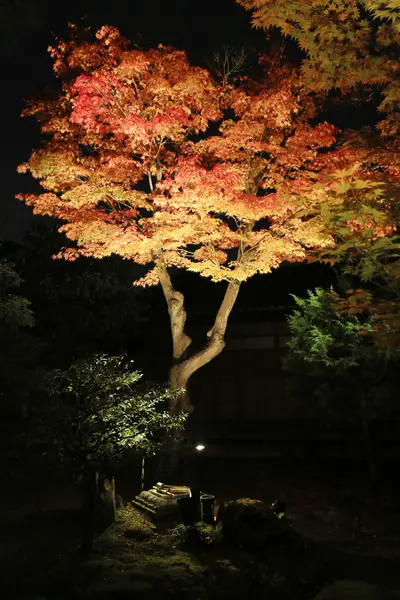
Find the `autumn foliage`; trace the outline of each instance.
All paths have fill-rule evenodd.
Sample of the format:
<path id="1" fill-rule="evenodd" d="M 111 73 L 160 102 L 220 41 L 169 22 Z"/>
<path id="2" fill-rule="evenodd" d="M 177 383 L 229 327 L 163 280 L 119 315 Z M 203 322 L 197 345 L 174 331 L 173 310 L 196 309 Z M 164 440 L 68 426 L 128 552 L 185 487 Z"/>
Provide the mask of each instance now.
<path id="1" fill-rule="evenodd" d="M 254 80 L 244 76 L 222 83 L 214 80 L 206 69 L 190 65 L 184 52 L 161 46 L 151 50 L 133 50 L 116 29 L 104 25 L 93 38 L 88 31 L 82 38 L 73 27 L 71 41 L 60 41 L 49 50 L 61 85 L 53 98 L 33 101 L 24 112 L 39 119 L 45 142 L 18 171 L 31 173 L 45 189 L 42 194 L 21 197 L 38 214 L 55 216 L 64 222 L 61 229 L 74 244 L 60 255 L 73 261 L 79 254 L 99 258 L 115 254 L 150 268 L 135 285 L 161 285 L 168 303 L 174 346 L 173 385 L 184 387 L 191 374 L 222 351 L 226 324 L 241 283 L 258 273 L 265 275 L 285 261 L 304 261 L 313 249 L 334 248 L 335 238 L 326 227 L 332 213 L 342 212 L 348 189 L 343 187 L 350 176 L 358 182 L 357 201 L 371 194 L 379 212 L 383 194 L 371 162 L 371 148 L 351 143 L 349 136 L 318 119 L 319 99 L 303 89 L 302 74 L 272 57 L 260 57 Z M 227 281 L 227 290 L 205 348 L 194 356 L 187 356 L 190 340 L 184 331 L 186 315 L 182 295 L 173 288 L 170 268 L 186 269 L 216 282 Z M 387 180 L 398 176 L 399 168 L 394 168 L 383 150 L 377 159 Z M 343 219 L 349 227 L 365 226 L 349 213 Z M 389 226 L 382 220 L 374 233 L 381 236 Z"/>
<path id="2" fill-rule="evenodd" d="M 295 41 L 303 54 L 301 69 L 305 85 L 311 90 L 325 90 L 340 89 L 345 92 L 360 86 L 381 92 L 379 107 L 381 114 L 379 129 L 383 136 L 396 136 L 400 129 L 400 5 L 398 0 L 303 0 L 299 2 L 291 2 L 287 0 L 236 0 L 239 4 L 252 12 L 252 23 L 254 27 L 268 31 L 277 30 L 284 36 Z"/>

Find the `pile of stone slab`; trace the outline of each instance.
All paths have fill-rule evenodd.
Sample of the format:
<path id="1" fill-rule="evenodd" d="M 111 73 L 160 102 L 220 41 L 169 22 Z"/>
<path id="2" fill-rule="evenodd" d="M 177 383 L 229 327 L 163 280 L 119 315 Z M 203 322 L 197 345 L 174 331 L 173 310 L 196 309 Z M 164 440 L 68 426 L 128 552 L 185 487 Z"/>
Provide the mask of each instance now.
<path id="1" fill-rule="evenodd" d="M 184 516 L 188 511 L 188 505 L 193 501 L 197 505 L 192 512 L 197 516 L 192 520 L 197 521 L 205 520 L 207 522 L 213 519 L 214 496 L 201 493 L 200 494 L 192 493 L 192 490 L 187 486 L 170 485 L 161 483 L 158 483 L 150 489 L 142 491 L 132 502 L 134 506 L 146 514 L 156 523 L 162 522 L 176 523 L 180 523 L 185 520 Z M 198 500 L 194 499 L 198 494 Z"/>
<path id="2" fill-rule="evenodd" d="M 146 513 L 152 520 L 157 521 L 166 520 L 171 521 L 180 520 L 181 511 L 178 503 L 178 499 L 183 498 L 188 498 L 192 495 L 190 488 L 186 486 L 177 486 L 158 483 L 150 489 L 142 491 L 131 503 L 139 509 Z"/>

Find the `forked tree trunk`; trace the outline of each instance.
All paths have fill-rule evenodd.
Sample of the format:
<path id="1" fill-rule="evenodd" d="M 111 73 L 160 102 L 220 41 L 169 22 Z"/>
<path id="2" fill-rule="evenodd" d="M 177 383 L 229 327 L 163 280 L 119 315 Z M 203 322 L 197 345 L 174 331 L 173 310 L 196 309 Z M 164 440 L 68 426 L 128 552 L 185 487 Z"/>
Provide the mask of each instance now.
<path id="1" fill-rule="evenodd" d="M 167 304 L 170 320 L 173 345 L 173 364 L 170 371 L 170 384 L 172 389 L 178 392 L 171 401 L 170 408 L 173 412 L 185 412 L 189 413 L 193 410 L 188 395 L 188 382 L 194 373 L 221 353 L 225 345 L 224 340 L 229 317 L 238 295 L 240 288 L 240 284 L 236 282 L 228 282 L 225 294 L 216 316 L 213 327 L 207 333 L 208 340 L 203 349 L 187 357 L 192 340 L 185 332 L 185 327 L 187 315 L 184 305 L 184 298 L 183 294 L 174 289 L 169 273 L 163 259 L 162 250 L 153 253 L 153 255 L 161 285 Z M 170 459 L 169 474 L 173 474 L 176 469 L 178 463 L 180 444 L 177 435 L 170 446 Z"/>
<path id="2" fill-rule="evenodd" d="M 153 257 L 157 267 L 157 271 L 167 304 L 170 320 L 173 345 L 173 363 L 170 373 L 171 389 L 183 391 L 172 401 L 171 410 L 175 412 L 191 412 L 192 408 L 189 401 L 187 390 L 189 379 L 194 373 L 221 353 L 225 345 L 224 339 L 229 317 L 238 295 L 240 288 L 240 284 L 235 282 L 228 283 L 225 294 L 215 319 L 213 327 L 207 333 L 208 340 L 204 348 L 191 356 L 186 356 L 192 340 L 185 332 L 185 327 L 187 315 L 184 305 L 184 295 L 174 288 L 166 266 L 163 260 L 162 250 L 153 253 Z"/>
<path id="3" fill-rule="evenodd" d="M 170 382 L 172 390 L 179 390 L 180 392 L 173 401 L 171 408 L 174 412 L 184 411 L 185 412 L 191 412 L 193 408 L 190 403 L 188 395 L 188 384 L 191 377 L 194 373 L 207 364 L 221 353 L 225 346 L 225 334 L 230 313 L 236 300 L 239 290 L 239 284 L 228 283 L 227 288 L 212 329 L 207 332 L 208 341 L 203 349 L 186 358 L 182 353 L 179 357 L 174 353 L 174 363 L 170 371 Z M 190 345 L 186 341 L 191 339 L 182 331 L 183 340 L 179 344 L 179 338 L 174 346 L 185 347 L 185 352 Z M 181 312 L 185 312 L 182 302 Z M 171 327 L 173 330 L 173 324 L 171 321 Z"/>

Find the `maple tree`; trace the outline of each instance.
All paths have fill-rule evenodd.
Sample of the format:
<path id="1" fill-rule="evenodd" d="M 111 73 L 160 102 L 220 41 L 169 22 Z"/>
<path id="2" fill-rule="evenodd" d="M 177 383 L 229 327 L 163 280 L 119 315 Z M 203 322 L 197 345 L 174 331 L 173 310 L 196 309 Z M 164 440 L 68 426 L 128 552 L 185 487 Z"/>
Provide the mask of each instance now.
<path id="1" fill-rule="evenodd" d="M 161 46 L 147 51 L 132 49 L 115 28 L 104 26 L 92 38 L 87 30 L 83 37 L 73 26 L 71 41 L 59 41 L 50 51 L 61 85 L 54 97 L 32 101 L 23 114 L 37 116 L 45 137 L 43 146 L 33 152 L 28 162 L 19 168 L 20 173 L 29 171 L 43 185 L 44 193 L 19 195 L 38 214 L 55 216 L 65 222 L 59 229 L 75 244 L 58 255 L 72 261 L 79 255 L 101 258 L 115 254 L 150 268 L 134 285 L 161 285 L 168 306 L 173 342 L 173 365 L 169 376 L 173 388 L 182 390 L 171 409 L 191 410 L 185 389 L 192 374 L 222 352 L 228 320 L 242 283 L 256 274 L 266 274 L 285 261 L 305 261 L 312 249 L 334 248 L 335 240 L 327 228 L 329 208 L 343 213 L 348 190 L 342 182 L 349 167 L 358 184 L 357 201 L 365 197 L 364 206 L 372 203 L 384 214 L 373 234 L 383 236 L 387 230 L 381 184 L 373 167 L 378 163 L 387 180 L 399 174 L 390 161 L 389 150 L 360 148 L 331 124 L 318 120 L 319 96 L 305 91 L 301 73 L 290 65 L 280 64 L 276 57 L 260 56 L 257 74 L 251 79 L 244 75 L 218 82 L 205 69 L 190 65 L 184 52 Z M 171 272 L 175 268 L 191 271 L 214 282 L 226 282 L 226 290 L 203 349 L 190 355 L 191 340 L 185 331 L 186 314 L 183 294 L 174 287 Z M 353 229 L 365 226 L 351 215 L 343 218 Z"/>
<path id="2" fill-rule="evenodd" d="M 358 212 L 367 226 L 354 232 L 341 222 L 341 217 L 331 219 L 331 232 L 335 233 L 336 245 L 332 251 L 323 251 L 316 260 L 329 262 L 336 265 L 349 282 L 345 294 L 340 296 L 334 295 L 334 305 L 339 314 L 348 315 L 364 315 L 368 313 L 373 316 L 372 327 L 374 339 L 378 347 L 389 353 L 400 347 L 400 313 L 399 309 L 400 295 L 400 240 L 397 227 L 399 222 L 398 211 L 398 193 L 386 200 L 386 216 L 392 224 L 388 229 L 386 235 L 380 237 L 372 235 L 370 224 L 377 226 L 382 220 L 382 213 L 370 206 L 369 211 L 362 216 L 360 208 Z"/>
<path id="3" fill-rule="evenodd" d="M 365 150 L 369 148 L 372 163 L 378 146 L 386 145 L 393 152 L 389 160 L 392 173 L 399 170 L 399 144 L 395 141 L 400 128 L 400 87 L 399 83 L 400 63 L 400 6 L 397 0 L 306 0 L 300 3 L 292 3 L 285 0 L 236 0 L 245 8 L 253 11 L 252 26 L 269 31 L 276 29 L 285 37 L 294 40 L 302 51 L 301 68 L 304 85 L 310 90 L 322 91 L 332 103 L 357 100 L 367 104 L 375 103 L 379 114 L 376 127 L 365 127 L 360 131 L 351 133 L 351 143 Z M 400 274 L 398 266 L 400 247 L 397 231 L 399 221 L 398 208 L 398 191 L 393 187 L 386 187 L 386 218 L 390 215 L 392 227 L 387 229 L 386 234 L 377 238 L 372 235 L 368 223 L 375 227 L 382 222 L 382 213 L 375 203 L 359 203 L 359 197 L 363 184 L 349 171 L 342 180 L 342 191 L 355 198 L 341 215 L 336 211 L 328 226 L 336 241 L 334 252 L 324 252 L 315 258 L 335 264 L 350 277 L 358 279 L 358 284 L 337 302 L 337 306 L 350 314 L 367 310 L 375 315 L 374 329 L 379 346 L 392 346 L 399 343 L 400 335 L 399 304 Z M 355 228 L 346 227 L 350 209 L 359 225 Z M 381 169 L 377 160 L 374 168 Z"/>
<path id="4" fill-rule="evenodd" d="M 397 0 L 302 0 L 302 2 L 291 2 L 287 0 L 236 0 L 240 5 L 253 12 L 252 23 L 254 27 L 270 31 L 277 28 L 284 37 L 293 39 L 304 53 L 301 68 L 305 85 L 311 90 L 323 90 L 327 91 L 338 88 L 344 91 L 354 90 L 357 85 L 378 89 L 383 94 L 378 109 L 385 115 L 379 124 L 380 132 L 386 136 L 396 135 L 400 127 L 400 86 L 399 82 L 400 64 L 400 6 Z"/>

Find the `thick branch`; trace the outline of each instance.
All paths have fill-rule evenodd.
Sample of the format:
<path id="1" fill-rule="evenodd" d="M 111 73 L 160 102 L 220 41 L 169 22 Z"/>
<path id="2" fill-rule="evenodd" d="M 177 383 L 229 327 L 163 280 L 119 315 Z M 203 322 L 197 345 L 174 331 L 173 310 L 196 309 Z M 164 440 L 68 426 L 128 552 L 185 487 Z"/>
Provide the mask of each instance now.
<path id="1" fill-rule="evenodd" d="M 230 314 L 236 301 L 240 288 L 240 283 L 234 282 L 230 282 L 227 287 L 225 294 L 217 314 L 212 329 L 208 331 L 207 336 L 211 340 L 215 334 L 223 337 L 224 338 Z"/>
<path id="2" fill-rule="evenodd" d="M 173 356 L 175 360 L 179 360 L 190 345 L 191 343 L 191 338 L 185 334 L 184 330 L 187 316 L 184 306 L 184 295 L 174 288 L 166 265 L 163 259 L 162 251 L 160 250 L 152 254 L 155 262 L 158 276 L 167 304 L 170 320 L 173 345 Z"/>
<path id="3" fill-rule="evenodd" d="M 171 381 L 173 381 L 175 389 L 185 388 L 192 374 L 205 365 L 221 353 L 225 345 L 224 339 L 229 317 L 238 295 L 240 288 L 240 284 L 231 282 L 228 285 L 223 299 L 215 319 L 213 327 L 207 334 L 209 340 L 205 348 L 181 363 L 174 366 L 171 372 Z"/>

